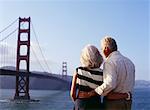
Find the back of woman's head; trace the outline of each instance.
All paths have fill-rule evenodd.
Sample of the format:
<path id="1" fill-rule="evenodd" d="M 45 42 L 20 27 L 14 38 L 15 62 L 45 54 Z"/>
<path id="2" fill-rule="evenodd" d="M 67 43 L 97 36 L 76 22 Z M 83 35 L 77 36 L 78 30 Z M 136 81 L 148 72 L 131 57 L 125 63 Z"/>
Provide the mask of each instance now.
<path id="1" fill-rule="evenodd" d="M 95 46 L 89 44 L 87 45 L 83 48 L 81 53 L 80 60 L 81 66 L 86 67 L 95 68 L 99 68 L 101 65 L 103 61 L 103 59 L 99 51 Z"/>

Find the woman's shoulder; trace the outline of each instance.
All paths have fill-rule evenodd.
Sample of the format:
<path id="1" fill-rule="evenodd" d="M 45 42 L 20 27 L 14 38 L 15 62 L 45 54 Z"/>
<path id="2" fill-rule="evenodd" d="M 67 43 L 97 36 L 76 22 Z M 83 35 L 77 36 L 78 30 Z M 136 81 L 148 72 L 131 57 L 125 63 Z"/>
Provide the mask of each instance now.
<path id="1" fill-rule="evenodd" d="M 93 68 L 89 70 L 97 71 L 102 72 L 104 71 L 100 68 Z"/>
<path id="2" fill-rule="evenodd" d="M 103 75 L 103 70 L 100 68 L 92 68 L 82 67 L 78 67 L 77 69 L 76 67 L 76 72 L 80 74 L 80 71 L 83 75 L 85 72 L 85 74 L 89 73 L 95 75 Z"/>
<path id="3" fill-rule="evenodd" d="M 80 69 L 80 70 L 91 71 L 97 71 L 102 72 L 104 71 L 100 68 L 93 68 L 83 67 L 79 66 L 81 67 L 77 67 L 76 70 L 76 71 Z"/>
<path id="4" fill-rule="evenodd" d="M 103 75 L 103 70 L 100 68 L 92 68 L 91 70 L 90 68 L 91 74 L 98 75 Z"/>

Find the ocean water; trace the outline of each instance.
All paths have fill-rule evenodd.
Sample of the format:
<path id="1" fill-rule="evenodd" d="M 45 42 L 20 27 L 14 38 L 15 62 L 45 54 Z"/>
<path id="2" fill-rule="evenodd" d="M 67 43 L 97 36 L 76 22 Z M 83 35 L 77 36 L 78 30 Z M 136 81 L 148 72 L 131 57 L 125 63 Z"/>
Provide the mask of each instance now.
<path id="1" fill-rule="evenodd" d="M 71 100 L 69 95 L 69 91 L 64 91 L 46 90 L 30 90 L 30 95 L 31 99 L 33 99 L 36 101 L 16 101 L 12 100 L 14 95 L 15 90 L 11 89 L 0 89 L 0 110 L 72 110 L 73 106 L 73 104 Z M 150 110 L 150 88 L 144 89 L 135 89 L 135 92 L 133 98 L 132 110 Z"/>
<path id="2" fill-rule="evenodd" d="M 150 110 L 150 88 L 138 88 L 140 89 L 135 89 L 134 92 L 133 101 L 132 110 Z"/>

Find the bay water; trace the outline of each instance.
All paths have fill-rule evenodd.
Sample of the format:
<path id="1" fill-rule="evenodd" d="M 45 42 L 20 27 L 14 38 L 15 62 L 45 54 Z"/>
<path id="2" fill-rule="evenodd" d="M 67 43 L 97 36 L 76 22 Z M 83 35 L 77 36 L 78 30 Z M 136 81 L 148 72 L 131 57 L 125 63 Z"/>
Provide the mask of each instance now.
<path id="1" fill-rule="evenodd" d="M 15 90 L 13 89 L 0 89 L 0 110 L 72 110 L 73 108 L 73 103 L 71 100 L 69 93 L 69 91 L 50 90 L 30 90 L 30 95 L 31 99 L 34 99 L 31 101 L 18 101 L 12 100 L 14 96 L 15 92 Z M 135 89 L 133 99 L 132 110 L 150 110 L 150 88 L 138 88 L 140 89 Z"/>

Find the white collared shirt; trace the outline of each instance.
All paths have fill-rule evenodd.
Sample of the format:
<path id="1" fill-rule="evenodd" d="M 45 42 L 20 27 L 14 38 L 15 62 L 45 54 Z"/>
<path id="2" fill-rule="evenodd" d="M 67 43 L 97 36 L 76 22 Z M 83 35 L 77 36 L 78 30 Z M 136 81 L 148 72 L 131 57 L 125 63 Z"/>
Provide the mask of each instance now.
<path id="1" fill-rule="evenodd" d="M 119 51 L 115 51 L 111 53 L 108 57 L 103 66 L 104 66 L 103 69 L 103 84 L 95 89 L 95 90 L 99 95 L 106 96 L 110 91 L 122 93 L 131 92 L 133 91 L 135 80 L 135 67 L 133 63 L 127 58 L 122 55 L 121 55 Z"/>

